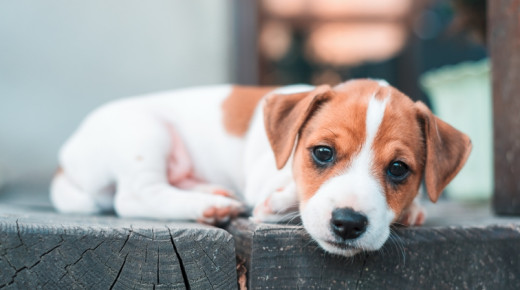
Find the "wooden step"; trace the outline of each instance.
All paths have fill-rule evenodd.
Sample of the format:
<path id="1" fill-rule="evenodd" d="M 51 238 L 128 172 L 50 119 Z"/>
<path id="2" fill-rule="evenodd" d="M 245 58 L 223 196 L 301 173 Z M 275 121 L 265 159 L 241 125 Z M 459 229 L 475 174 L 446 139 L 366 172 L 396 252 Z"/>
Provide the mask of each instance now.
<path id="1" fill-rule="evenodd" d="M 520 218 L 498 218 L 491 215 L 489 204 L 466 204 L 447 202 L 428 207 L 427 223 L 424 227 L 394 228 L 392 237 L 379 252 L 364 254 L 351 258 L 332 256 L 323 251 L 310 239 L 301 226 L 278 224 L 255 224 L 244 218 L 232 222 L 225 230 L 193 223 L 180 223 L 118 218 L 112 215 L 100 216 L 65 215 L 54 212 L 44 192 L 11 191 L 0 194 L 0 288 L 15 289 L 47 288 L 52 289 L 88 288 L 111 289 L 145 288 L 236 289 L 237 281 L 250 289 L 347 288 L 372 289 L 448 289 L 459 288 L 520 289 Z"/>
<path id="2" fill-rule="evenodd" d="M 178 223 L 155 221 L 123 219 L 112 216 L 94 216 L 64 215 L 56 213 L 49 207 L 4 205 L 0 205 L 0 288 L 17 289 L 33 289 L 37 288 L 52 289 L 88 288 L 99 289 L 157 289 L 161 288 L 172 289 L 236 289 L 237 283 L 234 244 L 232 236 L 223 229 L 191 223 Z"/>
<path id="3" fill-rule="evenodd" d="M 358 255 L 352 258 L 339 257 L 325 253 L 309 237 L 302 227 L 294 225 L 279 225 L 255 224 L 245 219 L 236 220 L 227 229 L 235 237 L 237 254 L 247 268 L 248 289 L 319 289 L 323 288 L 342 289 L 513 289 L 520 289 L 520 218 L 496 218 L 491 216 L 487 207 L 446 203 L 441 203 L 431 210 L 430 223 L 423 227 L 403 228 L 394 228 L 390 239 L 380 251 Z"/>

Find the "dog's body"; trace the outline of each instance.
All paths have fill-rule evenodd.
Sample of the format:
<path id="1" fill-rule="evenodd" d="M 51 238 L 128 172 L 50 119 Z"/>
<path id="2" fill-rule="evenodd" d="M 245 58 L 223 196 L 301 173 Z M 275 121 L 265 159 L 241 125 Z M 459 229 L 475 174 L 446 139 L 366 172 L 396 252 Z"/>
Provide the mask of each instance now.
<path id="1" fill-rule="evenodd" d="M 51 190 L 53 203 L 60 211 L 92 213 L 113 209 L 121 216 L 196 220 L 208 223 L 221 222 L 235 216 L 244 209 L 241 200 L 253 209 L 253 218 L 259 221 L 277 221 L 286 217 L 286 213 L 299 208 L 304 227 L 326 251 L 350 256 L 362 250 L 377 250 L 388 239 L 390 223 L 398 221 L 408 224 L 422 223 L 424 214 L 414 201 L 423 176 L 431 199 L 435 201 L 442 190 L 461 168 L 470 152 L 470 141 L 466 136 L 434 117 L 424 105 L 413 102 L 384 82 L 368 80 L 355 80 L 334 87 L 298 85 L 274 89 L 230 86 L 226 85 L 175 91 L 114 102 L 94 111 L 65 145 L 60 154 L 61 171 L 55 176 Z M 238 200 L 232 195 L 239 192 Z"/>

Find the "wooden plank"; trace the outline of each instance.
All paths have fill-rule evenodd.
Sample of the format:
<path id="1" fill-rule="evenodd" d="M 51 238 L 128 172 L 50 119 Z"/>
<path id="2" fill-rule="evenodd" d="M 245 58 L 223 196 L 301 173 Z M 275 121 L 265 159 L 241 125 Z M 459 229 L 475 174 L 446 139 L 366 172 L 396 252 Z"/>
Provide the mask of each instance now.
<path id="1" fill-rule="evenodd" d="M 0 206 L 0 288 L 17 289 L 52 288 L 66 289 L 75 288 L 114 289 L 152 288 L 185 289 L 235 289 L 237 285 L 234 242 L 230 234 L 221 229 L 197 224 L 123 219 L 112 216 L 90 216 L 62 215 L 46 210 L 24 207 Z"/>
<path id="2" fill-rule="evenodd" d="M 379 252 L 358 255 L 352 258 L 333 256 L 324 252 L 312 241 L 301 227 L 292 225 L 278 225 L 256 224 L 244 219 L 238 219 L 227 228 L 235 237 L 237 255 L 242 259 L 246 260 L 248 289 L 379 289 L 450 289 L 461 288 L 520 289 L 520 247 L 520 220 L 487 226 L 454 226 L 411 228 L 393 228 L 393 236 Z"/>
<path id="3" fill-rule="evenodd" d="M 520 215 L 520 108 L 520 0 L 488 0 L 489 14 L 489 27 L 488 40 L 491 58 L 492 70 L 494 134 L 495 189 L 493 201 L 495 213 L 509 215 Z"/>

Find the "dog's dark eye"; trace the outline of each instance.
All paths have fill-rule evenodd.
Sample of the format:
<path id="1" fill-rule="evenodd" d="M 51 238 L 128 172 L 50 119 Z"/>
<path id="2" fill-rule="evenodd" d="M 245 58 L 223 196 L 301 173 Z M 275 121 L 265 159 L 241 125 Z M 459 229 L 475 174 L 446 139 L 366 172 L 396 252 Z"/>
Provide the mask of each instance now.
<path id="1" fill-rule="evenodd" d="M 317 146 L 312 149 L 312 156 L 315 162 L 319 165 L 326 165 L 334 161 L 334 152 L 333 148 L 326 146 Z"/>
<path id="2" fill-rule="evenodd" d="M 391 162 L 387 170 L 387 174 L 390 179 L 395 182 L 400 182 L 404 180 L 408 175 L 410 171 L 409 170 L 408 166 L 404 163 L 400 161 L 395 161 Z"/>

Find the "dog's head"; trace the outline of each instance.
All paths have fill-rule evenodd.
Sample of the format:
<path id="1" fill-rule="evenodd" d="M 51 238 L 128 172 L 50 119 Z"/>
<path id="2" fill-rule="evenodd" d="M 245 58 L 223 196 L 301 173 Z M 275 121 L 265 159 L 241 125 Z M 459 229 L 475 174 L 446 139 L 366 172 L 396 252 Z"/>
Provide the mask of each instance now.
<path id="1" fill-rule="evenodd" d="M 292 155 L 293 159 L 292 167 L 300 202 L 299 206 L 304 227 L 323 249 L 332 253 L 350 256 L 362 251 L 378 250 L 390 235 L 390 226 L 413 201 L 423 180 L 430 199 L 435 203 L 443 190 L 463 166 L 471 150 L 471 143 L 468 137 L 438 118 L 422 103 L 414 102 L 402 93 L 382 81 L 366 80 L 352 80 L 334 87 L 320 86 L 309 92 L 284 95 L 273 95 L 267 99 L 264 109 L 266 131 L 279 169 L 284 167 Z"/>

